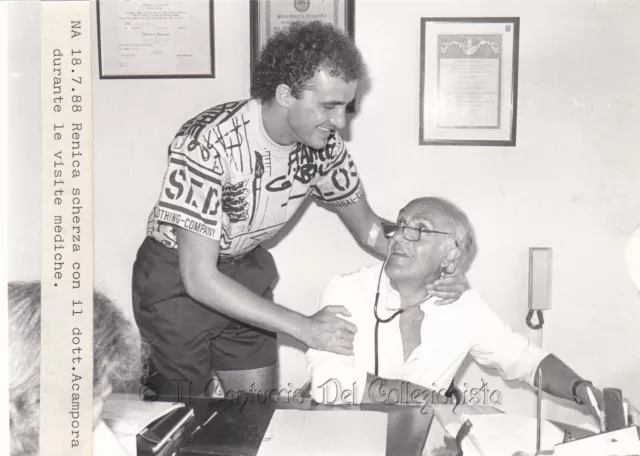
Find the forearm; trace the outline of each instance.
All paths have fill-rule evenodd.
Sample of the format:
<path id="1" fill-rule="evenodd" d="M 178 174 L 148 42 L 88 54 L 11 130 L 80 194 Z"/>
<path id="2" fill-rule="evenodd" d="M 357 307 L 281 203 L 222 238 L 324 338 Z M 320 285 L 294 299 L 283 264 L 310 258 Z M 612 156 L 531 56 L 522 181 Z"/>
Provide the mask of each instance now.
<path id="1" fill-rule="evenodd" d="M 389 240 L 384 236 L 384 232 L 382 226 L 382 222 L 388 222 L 374 214 L 375 218 L 372 222 L 372 228 L 367 235 L 366 244 L 371 251 L 381 256 L 386 258 L 387 254 L 388 254 Z M 376 233 L 376 236 L 370 238 L 370 234 Z M 374 224 L 377 228 L 373 229 Z M 371 246 L 370 242 L 375 244 Z"/>
<path id="2" fill-rule="evenodd" d="M 435 391 L 407 381 L 395 379 L 385 379 L 368 373 L 364 394 L 362 398 L 362 403 L 387 404 L 411 404 L 416 405 L 433 404 L 437 398 Z"/>
<path id="3" fill-rule="evenodd" d="M 352 234 L 361 246 L 373 253 L 382 257 L 386 257 L 388 252 L 388 240 L 384 235 L 382 224 L 382 222 L 387 222 L 372 212 L 368 219 L 362 222 L 358 231 L 353 230 Z"/>
<path id="4" fill-rule="evenodd" d="M 211 277 L 198 276 L 185 280 L 189 294 L 197 301 L 210 308 L 227 316 L 269 331 L 286 333 L 304 342 L 303 337 L 308 320 L 305 316 L 277 304 L 254 293 L 244 286 L 216 270 Z"/>
<path id="5" fill-rule="evenodd" d="M 338 209 L 338 214 L 351 233 L 361 246 L 373 253 L 382 257 L 386 257 L 388 249 L 388 240 L 384 235 L 381 223 L 385 221 L 373 212 L 366 199 L 362 199 L 353 205 Z"/>
<path id="6" fill-rule="evenodd" d="M 550 354 L 543 359 L 539 366 L 542 372 L 542 389 L 546 392 L 554 396 L 568 400 L 573 401 L 572 387 L 576 381 L 582 378 L 568 366 L 554 355 Z M 537 374 L 534 384 L 537 388 L 538 381 Z"/>

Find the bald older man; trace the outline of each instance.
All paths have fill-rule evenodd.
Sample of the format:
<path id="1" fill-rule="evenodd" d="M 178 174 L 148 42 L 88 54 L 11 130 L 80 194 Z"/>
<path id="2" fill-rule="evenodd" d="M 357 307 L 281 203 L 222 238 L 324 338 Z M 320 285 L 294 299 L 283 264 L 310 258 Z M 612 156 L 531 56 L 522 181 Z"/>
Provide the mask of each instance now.
<path id="1" fill-rule="evenodd" d="M 592 390 L 602 408 L 602 392 L 551 353 L 531 343 L 500 320 L 475 290 L 469 289 L 454 305 L 438 306 L 426 291 L 426 285 L 464 263 L 474 243 L 473 231 L 467 216 L 450 202 L 437 198 L 421 198 L 410 202 L 399 213 L 397 221 L 386 234 L 390 237 L 387 261 L 330 280 L 319 306 L 345 305 L 353 316 L 349 318 L 360 329 L 354 339 L 354 356 L 345 356 L 314 350 L 307 351 L 312 384 L 311 394 L 317 402 L 332 404 L 355 403 L 433 403 L 447 388 L 468 353 L 481 365 L 496 369 L 503 378 L 537 386 L 536 370 L 540 366 L 543 372 L 542 389 L 553 396 L 577 402 L 597 417 L 597 413 L 589 404 L 588 389 Z"/>

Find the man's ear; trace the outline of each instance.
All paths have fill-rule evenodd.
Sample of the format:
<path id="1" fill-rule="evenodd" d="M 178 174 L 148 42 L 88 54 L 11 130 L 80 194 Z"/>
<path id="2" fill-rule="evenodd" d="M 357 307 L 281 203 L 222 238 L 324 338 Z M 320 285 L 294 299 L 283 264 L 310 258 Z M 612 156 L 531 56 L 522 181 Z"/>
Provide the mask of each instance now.
<path id="1" fill-rule="evenodd" d="M 293 95 L 289 86 L 285 84 L 279 84 L 276 89 L 275 96 L 275 100 L 282 108 L 287 109 L 290 107 L 295 98 Z"/>
<path id="2" fill-rule="evenodd" d="M 453 246 L 448 248 L 441 262 L 441 266 L 444 272 L 448 274 L 452 274 L 457 269 L 460 257 L 461 257 L 461 251 L 457 247 Z"/>

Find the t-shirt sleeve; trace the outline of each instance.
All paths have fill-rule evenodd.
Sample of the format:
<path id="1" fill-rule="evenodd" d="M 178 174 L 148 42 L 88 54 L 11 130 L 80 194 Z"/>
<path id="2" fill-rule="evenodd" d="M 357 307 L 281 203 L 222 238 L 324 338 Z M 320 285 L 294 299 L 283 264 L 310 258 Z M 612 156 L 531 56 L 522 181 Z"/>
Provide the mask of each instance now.
<path id="1" fill-rule="evenodd" d="M 169 163 L 164 177 L 162 189 L 156 208 L 156 217 L 159 222 L 169 224 L 207 237 L 214 240 L 220 240 L 221 236 L 222 216 L 222 187 L 228 172 L 217 150 L 213 147 L 208 147 L 200 141 L 192 136 L 179 134 L 172 142 L 169 148 Z"/>
<path id="2" fill-rule="evenodd" d="M 321 177 L 312 190 L 312 194 L 315 199 L 331 206 L 338 207 L 348 206 L 356 203 L 364 197 L 364 188 L 354 162 L 347 150 L 346 146 L 339 134 L 335 133 L 330 138 L 324 152 L 328 159 L 328 163 Z"/>

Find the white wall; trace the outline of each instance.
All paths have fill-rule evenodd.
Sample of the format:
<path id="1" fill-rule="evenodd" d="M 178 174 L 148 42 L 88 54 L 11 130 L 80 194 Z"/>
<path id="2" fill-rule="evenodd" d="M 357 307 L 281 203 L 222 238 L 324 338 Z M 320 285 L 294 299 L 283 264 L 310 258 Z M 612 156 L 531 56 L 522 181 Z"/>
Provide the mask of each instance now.
<path id="1" fill-rule="evenodd" d="M 637 48 L 640 5 L 625 0 L 461 1 L 357 0 L 356 37 L 371 74 L 371 86 L 349 128 L 350 148 L 363 178 L 373 209 L 390 218 L 411 198 L 422 195 L 444 195 L 466 210 L 476 228 L 480 250 L 468 278 L 504 320 L 539 344 L 540 334 L 525 327 L 529 246 L 551 246 L 554 250 L 552 311 L 546 313 L 543 343 L 582 374 L 602 386 L 620 386 L 636 403 L 640 403 L 640 331 L 640 294 L 629 279 L 624 260 L 624 248 L 632 230 L 640 223 L 640 156 L 637 145 L 640 120 L 640 91 L 636 84 L 640 67 Z M 120 302 L 130 316 L 130 270 L 137 248 L 145 233 L 146 219 L 159 191 L 169 140 L 184 121 L 215 103 L 249 96 L 248 48 L 249 38 L 248 2 L 215 0 L 216 72 L 215 80 L 94 80 L 95 226 L 96 284 Z M 521 17 L 517 148 L 418 146 L 420 16 L 516 16 Z M 312 204 L 273 250 L 281 276 L 275 300 L 304 312 L 312 312 L 329 277 L 371 262 L 371 257 L 359 249 L 335 215 Z M 38 162 L 39 142 L 33 131 L 38 119 L 37 94 L 30 86 L 37 87 L 37 15 L 15 18 L 30 25 L 20 44 L 36 62 L 21 58 L 20 99 L 13 98 L 13 113 L 19 104 L 26 109 L 16 121 L 15 135 L 10 138 L 12 195 L 10 242 L 11 247 L 10 279 L 37 276 L 38 245 L 24 239 L 37 239 L 39 216 Z M 531 394 L 471 365 L 461 382 L 478 388 L 481 377 L 502 391 L 502 408 L 529 414 L 533 405 Z M 307 378 L 303 354 L 284 339 L 281 349 L 281 384 L 301 385 Z M 553 407 L 552 416 L 578 421 L 584 419 Z"/>

